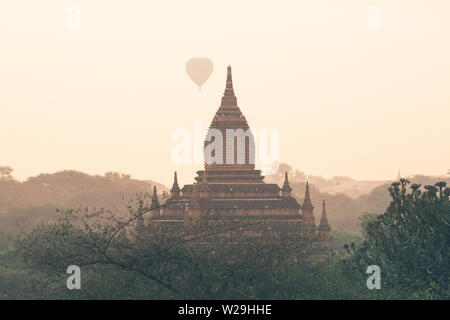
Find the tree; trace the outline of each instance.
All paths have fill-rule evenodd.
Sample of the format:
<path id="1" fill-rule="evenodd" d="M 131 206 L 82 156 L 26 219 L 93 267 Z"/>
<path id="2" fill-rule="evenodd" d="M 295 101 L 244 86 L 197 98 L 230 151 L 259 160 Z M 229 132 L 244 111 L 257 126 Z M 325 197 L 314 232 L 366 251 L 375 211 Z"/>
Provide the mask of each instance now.
<path id="1" fill-rule="evenodd" d="M 7 166 L 0 166 L 0 180 L 10 180 L 12 179 L 12 175 L 13 169 L 11 167 Z"/>
<path id="2" fill-rule="evenodd" d="M 412 295 L 417 298 L 431 298 L 446 299 L 450 298 L 449 289 L 450 270 L 448 266 L 450 259 L 450 227 L 450 188 L 446 187 L 446 182 L 439 182 L 434 185 L 426 185 L 423 192 L 420 184 L 412 184 L 409 191 L 407 187 L 409 180 L 402 179 L 398 182 L 394 182 L 389 189 L 392 200 L 385 213 L 372 222 L 368 222 L 365 231 L 368 239 L 358 249 L 354 246 L 348 249 L 353 258 L 352 262 L 356 264 L 359 270 L 364 270 L 369 265 L 379 265 L 383 275 L 382 279 L 388 287 L 395 287 Z"/>
<path id="3" fill-rule="evenodd" d="M 210 214 L 209 220 L 215 223 L 194 223 L 188 228 L 181 226 L 172 226 L 167 229 L 148 223 L 144 233 L 135 228 L 137 222 L 150 212 L 151 197 L 147 194 L 142 194 L 128 204 L 128 217 L 108 210 L 71 209 L 61 212 L 62 218 L 56 223 L 43 225 L 32 232 L 22 236 L 18 243 L 19 251 L 27 268 L 42 275 L 41 283 L 49 283 L 54 297 L 84 297 L 91 294 L 98 298 L 118 298 L 213 299 L 286 297 L 295 294 L 287 283 L 287 272 L 291 273 L 304 264 L 305 249 L 308 245 L 308 240 L 298 235 L 275 236 L 269 233 L 253 238 L 246 237 L 244 233 L 247 227 L 252 227 L 256 222 L 235 221 Z M 64 285 L 65 270 L 70 265 L 81 266 L 84 291 L 68 293 Z M 55 288 L 55 283 L 62 284 Z"/>
<path id="4" fill-rule="evenodd" d="M 367 233 L 366 231 L 369 224 L 375 222 L 378 216 L 378 215 L 373 213 L 365 212 L 359 218 L 361 223 L 362 233 L 365 238 L 367 238 Z"/>

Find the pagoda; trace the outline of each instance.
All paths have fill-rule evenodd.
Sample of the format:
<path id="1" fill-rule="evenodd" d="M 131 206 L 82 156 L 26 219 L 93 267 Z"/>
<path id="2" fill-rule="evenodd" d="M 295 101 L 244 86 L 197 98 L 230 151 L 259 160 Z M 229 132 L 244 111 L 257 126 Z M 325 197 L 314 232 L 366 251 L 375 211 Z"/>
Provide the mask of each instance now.
<path id="1" fill-rule="evenodd" d="M 287 173 L 285 173 L 284 182 L 281 188 L 276 184 L 265 183 L 261 170 L 255 169 L 255 146 L 254 139 L 246 119 L 238 106 L 233 86 L 231 66 L 228 66 L 225 90 L 220 105 L 211 122 L 204 144 L 204 155 L 205 159 L 204 170 L 198 171 L 193 184 L 187 184 L 180 189 L 176 171 L 170 194 L 170 198 L 156 210 L 151 211 L 151 223 L 166 224 L 190 224 L 203 217 L 218 216 L 235 220 L 244 220 L 257 222 L 252 231 L 259 231 L 270 230 L 275 232 L 294 231 L 309 233 L 317 233 L 318 229 L 315 225 L 313 213 L 313 207 L 309 191 L 309 184 L 306 185 L 305 196 L 302 207 L 293 196 Z M 316 247 L 329 247 L 329 229 L 326 213 L 323 213 L 320 222 L 320 242 Z M 152 205 L 156 204 L 158 200 L 154 189 Z"/>

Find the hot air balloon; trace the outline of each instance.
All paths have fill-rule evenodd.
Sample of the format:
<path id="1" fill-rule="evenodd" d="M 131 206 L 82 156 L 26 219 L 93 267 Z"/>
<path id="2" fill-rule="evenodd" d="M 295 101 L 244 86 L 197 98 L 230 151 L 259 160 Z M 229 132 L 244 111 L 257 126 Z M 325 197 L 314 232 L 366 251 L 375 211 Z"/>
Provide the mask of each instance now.
<path id="1" fill-rule="evenodd" d="M 190 59 L 186 63 L 186 72 L 193 82 L 197 84 L 200 91 L 202 86 L 209 78 L 213 71 L 213 64 L 211 60 L 207 58 L 199 57 L 195 57 Z"/>

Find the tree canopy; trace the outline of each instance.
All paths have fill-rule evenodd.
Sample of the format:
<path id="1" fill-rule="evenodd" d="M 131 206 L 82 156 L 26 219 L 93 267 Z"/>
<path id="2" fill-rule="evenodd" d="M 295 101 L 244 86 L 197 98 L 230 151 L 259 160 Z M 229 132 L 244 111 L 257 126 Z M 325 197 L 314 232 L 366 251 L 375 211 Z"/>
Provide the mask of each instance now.
<path id="1" fill-rule="evenodd" d="M 433 185 L 425 185 L 422 191 L 420 184 L 413 184 L 408 188 L 410 182 L 404 178 L 392 184 L 389 190 L 392 200 L 385 213 L 370 221 L 365 226 L 366 239 L 359 248 L 353 246 L 348 249 L 358 270 L 364 270 L 363 265 L 379 265 L 382 271 L 384 281 L 387 286 L 398 288 L 418 298 L 449 298 L 450 260 L 450 189 L 445 182 L 441 181 Z"/>

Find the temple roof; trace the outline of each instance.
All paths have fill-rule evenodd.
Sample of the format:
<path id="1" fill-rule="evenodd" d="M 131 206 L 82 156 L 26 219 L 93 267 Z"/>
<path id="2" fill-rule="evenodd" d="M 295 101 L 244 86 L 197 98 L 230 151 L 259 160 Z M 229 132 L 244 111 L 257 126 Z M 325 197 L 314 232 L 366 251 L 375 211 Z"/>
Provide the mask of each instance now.
<path id="1" fill-rule="evenodd" d="M 247 184 L 254 183 L 258 184 L 263 183 L 264 178 L 261 174 L 261 170 L 249 169 L 237 169 L 238 165 L 234 165 L 235 168 L 221 169 L 216 168 L 213 170 L 203 170 L 197 171 L 197 177 L 195 177 L 195 181 L 199 182 L 204 180 L 203 176 L 207 175 L 206 176 L 206 182 L 211 183 L 222 183 L 226 184 L 231 183 L 240 183 Z"/>
<path id="2" fill-rule="evenodd" d="M 294 197 L 286 198 L 212 198 L 203 198 L 195 197 L 195 199 L 169 200 L 164 206 L 164 208 L 173 209 L 183 209 L 188 202 L 191 209 L 194 201 L 195 205 L 202 209 L 300 209 L 300 206 Z"/>
<path id="3" fill-rule="evenodd" d="M 257 192 L 263 192 L 261 191 L 272 192 L 277 195 L 280 189 L 277 184 L 271 184 L 261 183 L 255 184 L 249 183 L 251 184 L 237 183 L 208 183 L 209 190 L 215 192 L 246 192 L 250 191 Z M 188 184 L 182 187 L 182 192 L 186 193 L 192 192 L 193 188 L 193 184 Z"/>
<path id="4" fill-rule="evenodd" d="M 298 203 L 294 198 L 289 198 L 277 199 L 214 199 L 202 202 L 202 207 L 214 209 L 299 209 L 300 207 Z"/>

